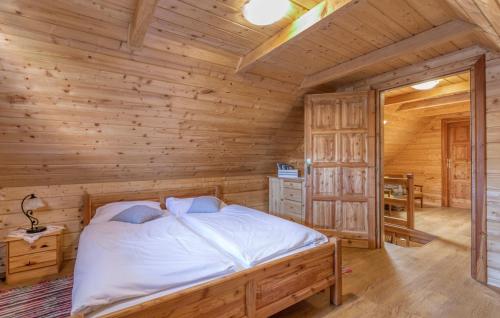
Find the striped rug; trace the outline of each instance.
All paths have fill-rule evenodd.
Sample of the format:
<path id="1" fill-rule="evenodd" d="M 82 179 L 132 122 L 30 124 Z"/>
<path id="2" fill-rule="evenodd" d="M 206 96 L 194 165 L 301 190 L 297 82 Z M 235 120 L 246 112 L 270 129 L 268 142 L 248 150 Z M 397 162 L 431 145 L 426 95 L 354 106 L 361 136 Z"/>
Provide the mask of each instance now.
<path id="1" fill-rule="evenodd" d="M 0 318 L 65 318 L 70 316 L 71 306 L 71 295 L 72 291 L 73 277 L 72 276 L 50 281 L 44 282 L 25 287 L 11 289 L 6 291 L 0 292 Z"/>

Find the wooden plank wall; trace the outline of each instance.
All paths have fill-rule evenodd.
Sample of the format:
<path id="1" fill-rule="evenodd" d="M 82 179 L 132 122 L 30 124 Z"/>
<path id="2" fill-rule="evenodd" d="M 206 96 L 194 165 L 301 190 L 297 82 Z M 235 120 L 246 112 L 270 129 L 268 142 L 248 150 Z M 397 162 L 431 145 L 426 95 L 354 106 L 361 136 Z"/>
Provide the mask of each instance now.
<path id="1" fill-rule="evenodd" d="M 228 203 L 237 203 L 265 211 L 268 209 L 268 181 L 265 175 L 255 176 L 197 178 L 151 181 L 139 181 L 104 183 L 17 187 L 0 188 L 0 237 L 4 236 L 10 230 L 28 225 L 27 220 L 20 210 L 21 199 L 27 194 L 36 193 L 48 206 L 35 214 L 43 224 L 66 225 L 66 230 L 64 236 L 64 260 L 70 260 L 75 258 L 82 221 L 83 195 L 86 192 L 93 194 L 161 189 L 172 189 L 209 187 L 221 184 L 224 201 Z M 4 246 L 0 246 L 0 273 L 4 272 L 5 251 Z"/>
<path id="2" fill-rule="evenodd" d="M 414 132 L 412 138 L 405 139 L 406 143 L 396 154 L 390 153 L 390 160 L 384 163 L 384 174 L 398 174 L 413 173 L 415 177 L 415 184 L 423 185 L 424 204 L 427 206 L 441 206 L 442 182 L 441 125 L 441 120 L 447 118 L 454 118 L 465 117 L 469 115 L 468 113 L 458 113 L 441 116 L 436 116 L 420 121 L 422 125 L 420 129 Z M 396 127 L 396 123 L 390 122 L 384 128 L 384 157 L 385 155 L 386 137 L 399 131 L 401 127 Z"/>
<path id="3" fill-rule="evenodd" d="M 486 68 L 487 68 L 486 80 L 487 84 L 487 152 L 487 236 L 488 253 L 487 258 L 488 270 L 487 275 L 489 284 L 500 287 L 500 54 L 488 56 Z"/>
<path id="4" fill-rule="evenodd" d="M 285 154 L 296 149 L 302 138 L 302 97 L 295 84 L 251 74 L 233 74 L 239 59 L 235 54 L 177 38 L 167 39 L 153 29 L 147 34 L 143 49 L 131 51 L 126 44 L 128 25 L 132 11 L 125 3 L 99 5 L 78 1 L 79 6 L 61 1 L 10 1 L 0 1 L 0 171 L 0 186 L 17 186 L 201 177 L 266 174 L 274 171 L 275 162 Z"/>

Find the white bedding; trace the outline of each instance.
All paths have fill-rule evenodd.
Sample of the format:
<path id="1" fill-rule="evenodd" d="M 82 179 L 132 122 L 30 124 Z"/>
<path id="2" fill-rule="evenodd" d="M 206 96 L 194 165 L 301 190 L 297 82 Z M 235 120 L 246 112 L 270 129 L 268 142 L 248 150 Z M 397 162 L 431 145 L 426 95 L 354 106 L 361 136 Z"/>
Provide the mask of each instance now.
<path id="1" fill-rule="evenodd" d="M 88 315 L 88 318 L 95 318 L 118 311 L 151 300 L 174 293 L 178 291 L 216 279 L 223 276 L 218 276 L 220 277 L 215 277 L 204 280 L 201 280 L 197 282 L 180 287 L 170 289 L 158 292 L 145 296 L 137 297 L 117 302 L 103 307 L 99 309 L 94 311 Z M 264 263 L 283 258 L 292 254 L 298 253 L 312 248 L 316 245 L 309 245 L 279 256 L 271 259 L 265 262 Z"/>
<path id="2" fill-rule="evenodd" d="M 142 224 L 133 224 L 118 222 L 107 222 L 89 225 L 85 228 L 80 237 L 77 261 L 75 266 L 72 313 L 91 311 L 118 301 L 149 295 L 154 293 L 176 289 L 234 272 L 236 268 L 235 263 L 187 228 L 173 216 L 167 216 Z"/>
<path id="3" fill-rule="evenodd" d="M 228 205 L 216 213 L 195 213 L 182 215 L 180 219 L 187 226 L 199 235 L 203 237 L 222 252 L 233 259 L 236 263 L 245 268 L 257 265 L 272 259 L 308 246 L 315 246 L 328 242 L 327 237 L 320 233 L 297 223 L 282 219 L 257 210 L 238 205 Z"/>

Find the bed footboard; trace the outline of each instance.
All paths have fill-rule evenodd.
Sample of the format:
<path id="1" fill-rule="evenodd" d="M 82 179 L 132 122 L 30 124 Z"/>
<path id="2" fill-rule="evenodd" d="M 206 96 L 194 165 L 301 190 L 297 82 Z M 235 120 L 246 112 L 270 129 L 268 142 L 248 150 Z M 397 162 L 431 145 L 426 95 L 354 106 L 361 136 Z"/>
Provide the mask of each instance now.
<path id="1" fill-rule="evenodd" d="M 342 275 L 341 266 L 341 241 L 332 237 L 328 243 L 323 245 L 236 273 L 168 295 L 103 316 L 107 318 L 141 318 L 180 317 L 184 318 L 199 317 L 207 318 L 212 317 L 267 317 L 284 309 L 323 290 L 330 288 L 330 303 L 337 305 L 341 304 Z"/>

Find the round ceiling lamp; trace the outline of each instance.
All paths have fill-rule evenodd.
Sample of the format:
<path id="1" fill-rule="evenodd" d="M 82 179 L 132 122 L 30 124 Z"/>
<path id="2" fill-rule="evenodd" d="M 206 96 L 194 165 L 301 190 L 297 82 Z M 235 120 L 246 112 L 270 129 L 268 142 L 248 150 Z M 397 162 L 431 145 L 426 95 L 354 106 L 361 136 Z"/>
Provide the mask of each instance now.
<path id="1" fill-rule="evenodd" d="M 427 90 L 431 89 L 435 87 L 439 84 L 440 80 L 439 79 L 437 80 L 433 80 L 426 82 L 410 86 L 413 88 L 417 90 Z"/>
<path id="2" fill-rule="evenodd" d="M 274 23 L 281 19 L 286 15 L 290 8 L 290 4 L 289 0 L 250 0 L 243 6 L 243 14 L 246 20 L 255 25 L 269 25 Z"/>

